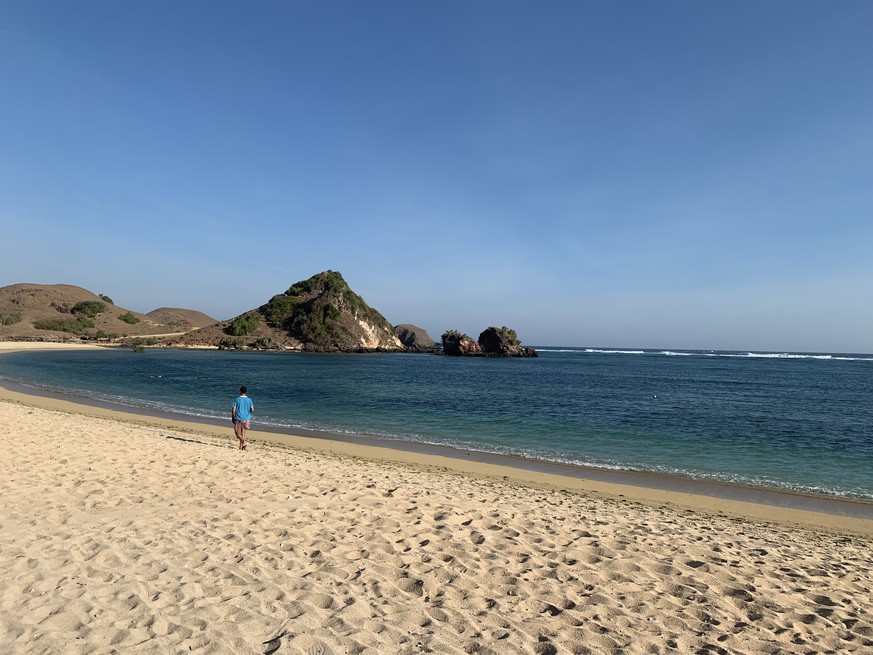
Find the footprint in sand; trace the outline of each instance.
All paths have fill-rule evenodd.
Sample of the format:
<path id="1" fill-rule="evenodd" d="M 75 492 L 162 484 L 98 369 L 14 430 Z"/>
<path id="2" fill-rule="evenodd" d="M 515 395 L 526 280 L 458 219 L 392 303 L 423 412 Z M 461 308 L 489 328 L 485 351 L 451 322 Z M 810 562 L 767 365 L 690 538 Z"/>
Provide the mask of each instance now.
<path id="1" fill-rule="evenodd" d="M 318 642 L 315 642 L 309 646 L 306 650 L 306 655 L 332 655 L 332 653 L 325 645 Z"/>

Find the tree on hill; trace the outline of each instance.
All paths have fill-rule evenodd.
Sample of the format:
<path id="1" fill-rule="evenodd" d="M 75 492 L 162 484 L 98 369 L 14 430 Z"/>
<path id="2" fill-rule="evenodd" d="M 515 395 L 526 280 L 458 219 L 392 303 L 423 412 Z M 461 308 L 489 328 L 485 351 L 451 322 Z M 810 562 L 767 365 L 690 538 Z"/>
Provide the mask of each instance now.
<path id="1" fill-rule="evenodd" d="M 107 310 L 107 306 L 102 302 L 96 301 L 81 301 L 72 307 L 71 312 L 76 315 L 93 318 Z"/>

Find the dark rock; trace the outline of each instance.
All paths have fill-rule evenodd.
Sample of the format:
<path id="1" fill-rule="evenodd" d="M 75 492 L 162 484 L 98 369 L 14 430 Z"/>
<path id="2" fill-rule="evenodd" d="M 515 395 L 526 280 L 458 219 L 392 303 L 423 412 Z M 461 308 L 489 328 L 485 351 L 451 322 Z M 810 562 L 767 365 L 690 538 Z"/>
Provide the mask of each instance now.
<path id="1" fill-rule="evenodd" d="M 484 355 L 481 346 L 470 338 L 468 335 L 460 333 L 456 331 L 448 331 L 442 335 L 443 352 L 447 355 L 458 356 L 480 356 Z"/>
<path id="2" fill-rule="evenodd" d="M 436 343 L 424 329 L 412 324 L 401 324 L 394 327 L 394 333 L 400 341 L 407 349 L 419 352 L 431 351 L 436 347 Z"/>
<path id="3" fill-rule="evenodd" d="M 499 328 L 491 327 L 482 332 L 479 337 L 478 343 L 473 341 L 470 337 L 455 330 L 449 330 L 442 335 L 443 350 L 446 355 L 463 356 L 533 357 L 537 357 L 538 353 L 532 348 L 522 347 L 514 330 L 504 327 Z"/>
<path id="4" fill-rule="evenodd" d="M 539 354 L 532 348 L 523 348 L 519 339 L 515 331 L 504 326 L 500 328 L 493 327 L 489 327 L 479 335 L 478 342 L 483 353 L 487 355 L 507 357 L 535 357 Z"/>

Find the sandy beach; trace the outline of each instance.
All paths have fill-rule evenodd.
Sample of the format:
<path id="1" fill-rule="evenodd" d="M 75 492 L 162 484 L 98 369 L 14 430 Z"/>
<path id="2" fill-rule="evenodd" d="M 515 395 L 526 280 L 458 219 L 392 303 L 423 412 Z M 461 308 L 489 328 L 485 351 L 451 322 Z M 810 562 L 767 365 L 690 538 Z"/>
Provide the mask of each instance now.
<path id="1" fill-rule="evenodd" d="M 308 653 L 873 653 L 873 521 L 559 476 L 321 439 L 252 433 L 251 450 L 239 452 L 232 429 L 137 415 L 0 389 L 0 419 L 7 428 L 5 476 L 0 481 L 0 653 Z"/>

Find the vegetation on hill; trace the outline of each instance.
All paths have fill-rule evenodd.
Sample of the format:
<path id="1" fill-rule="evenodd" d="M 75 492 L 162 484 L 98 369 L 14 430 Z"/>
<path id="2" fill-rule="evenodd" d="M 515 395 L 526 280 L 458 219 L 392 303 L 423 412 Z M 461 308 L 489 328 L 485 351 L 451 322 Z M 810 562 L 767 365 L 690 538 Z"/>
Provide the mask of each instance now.
<path id="1" fill-rule="evenodd" d="M 391 351 L 404 349 L 387 320 L 352 290 L 338 271 L 326 271 L 291 285 L 285 292 L 274 296 L 258 308 L 243 313 L 231 320 L 204 327 L 177 340 L 180 345 L 209 345 L 231 349 L 256 349 L 301 350 L 323 352 Z"/>
<path id="2" fill-rule="evenodd" d="M 339 272 L 326 271 L 294 284 L 284 293 L 273 297 L 261 310 L 268 324 L 305 344 L 310 350 L 348 350 L 362 347 L 362 323 L 371 325 L 376 332 L 382 331 L 382 346 L 394 345 L 393 329 L 384 317 L 351 289 Z"/>
<path id="3" fill-rule="evenodd" d="M 291 327 L 288 323 L 296 308 L 299 303 L 299 299 L 285 294 L 280 294 L 273 297 L 263 308 L 264 315 L 268 324 L 274 328 L 287 330 Z"/>
<path id="4" fill-rule="evenodd" d="M 344 311 L 361 319 L 391 327 L 380 313 L 367 305 L 365 301 L 350 288 L 340 273 L 335 271 L 326 271 L 293 285 L 284 293 L 273 297 L 263 309 L 269 325 L 291 331 L 310 332 L 316 335 L 324 335 L 338 327 L 333 324 Z"/>
<path id="5" fill-rule="evenodd" d="M 79 319 L 54 319 L 38 320 L 33 322 L 34 327 L 41 330 L 59 331 L 69 333 L 80 334 L 87 330 L 95 327 L 94 320 L 87 318 L 81 318 Z"/>
<path id="6" fill-rule="evenodd" d="M 326 271 L 292 286 L 284 295 L 286 299 L 279 302 L 286 307 L 293 306 L 293 311 L 284 320 L 282 325 L 290 335 L 306 344 L 309 350 L 349 350 L 361 347 L 361 323 L 370 324 L 374 329 L 384 331 L 383 343 L 387 345 L 395 339 L 393 329 L 384 316 L 371 307 L 351 289 L 338 271 Z"/>
<path id="7" fill-rule="evenodd" d="M 71 310 L 72 313 L 78 315 L 93 318 L 107 310 L 107 306 L 103 302 L 95 301 L 82 301 L 73 306 Z"/>
<path id="8" fill-rule="evenodd" d="M 251 311 L 240 316 L 233 320 L 227 330 L 228 334 L 235 336 L 244 336 L 249 334 L 255 330 L 260 323 L 261 318 L 257 311 Z"/>
<path id="9" fill-rule="evenodd" d="M 521 342 L 517 336 L 516 331 L 505 326 L 500 327 L 497 332 L 502 341 L 511 346 L 519 347 L 521 346 Z"/>

